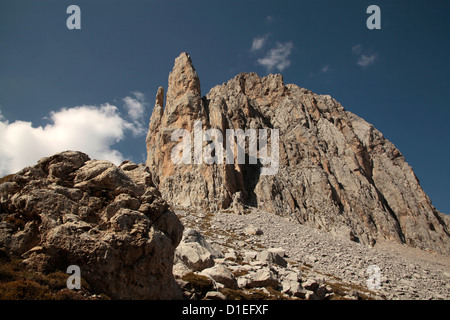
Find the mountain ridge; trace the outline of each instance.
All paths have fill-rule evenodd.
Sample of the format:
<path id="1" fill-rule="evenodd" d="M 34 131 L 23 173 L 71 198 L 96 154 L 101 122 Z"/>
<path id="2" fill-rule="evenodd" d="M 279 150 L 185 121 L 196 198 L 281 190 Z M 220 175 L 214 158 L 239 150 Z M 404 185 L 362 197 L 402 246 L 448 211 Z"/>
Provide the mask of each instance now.
<path id="1" fill-rule="evenodd" d="M 299 222 L 318 228 L 322 228 L 338 235 L 343 235 L 361 243 L 373 245 L 379 238 L 449 254 L 449 234 L 444 215 L 432 206 L 431 201 L 421 187 L 419 181 L 399 150 L 372 125 L 349 111 L 329 95 L 319 95 L 293 84 L 285 85 L 281 75 L 271 75 L 260 77 L 254 73 L 241 73 L 224 84 L 215 86 L 205 96 L 201 96 L 200 79 L 188 54 L 183 52 L 175 61 L 174 67 L 169 76 L 167 92 L 164 102 L 164 89 L 160 87 L 150 122 L 147 143 L 148 158 L 146 162 L 164 198 L 171 203 L 183 206 L 191 206 L 214 211 L 240 205 L 259 207 L 280 215 L 293 215 Z M 182 128 L 192 133 L 195 121 L 201 121 L 204 129 L 218 129 L 224 132 L 228 129 L 279 129 L 280 135 L 279 151 L 280 165 L 278 174 L 271 176 L 260 176 L 259 171 L 261 164 L 254 166 L 247 164 L 174 164 L 171 158 L 171 151 L 176 143 L 169 138 L 174 130 Z M 247 161 L 250 153 L 246 150 Z"/>
<path id="2" fill-rule="evenodd" d="M 175 61 L 166 94 L 164 88 L 158 88 L 146 142 L 148 155 L 146 165 L 125 161 L 118 166 L 103 160 L 92 160 L 83 152 L 67 151 L 43 158 L 35 165 L 0 179 L 0 260 L 4 261 L 0 283 L 0 298 L 17 297 L 147 299 L 401 299 L 407 298 L 446 299 L 449 295 L 449 247 L 448 218 L 433 207 L 412 169 L 397 148 L 372 125 L 349 111 L 329 95 L 319 95 L 293 84 L 284 84 L 282 75 L 259 76 L 255 73 L 241 73 L 227 82 L 212 88 L 208 94 L 201 96 L 200 79 L 188 54 L 182 53 Z M 82 279 L 90 286 L 78 292 L 69 292 L 62 282 L 66 268 L 74 265 L 80 267 Z M 380 288 L 373 291 L 367 277 L 375 265 Z M 248 135 L 249 145 L 242 147 L 243 157 L 239 162 L 239 130 Z M 229 129 L 237 135 L 217 143 Z M 189 157 L 173 160 L 185 152 Z M 277 169 L 261 174 L 269 166 Z M 214 148 L 209 148 L 215 133 Z M 251 144 L 257 140 L 255 153 Z M 229 159 L 228 146 L 233 152 Z"/>

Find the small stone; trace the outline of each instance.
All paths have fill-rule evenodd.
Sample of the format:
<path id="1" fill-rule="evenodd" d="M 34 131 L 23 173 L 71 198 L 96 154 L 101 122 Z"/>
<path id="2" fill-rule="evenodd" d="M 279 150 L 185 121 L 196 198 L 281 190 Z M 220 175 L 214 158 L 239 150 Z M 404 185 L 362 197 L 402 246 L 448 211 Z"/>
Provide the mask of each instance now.
<path id="1" fill-rule="evenodd" d="M 257 258 L 258 254 L 258 252 L 254 251 L 248 251 L 244 253 L 243 261 L 245 262 L 249 262 L 253 261 Z"/>
<path id="2" fill-rule="evenodd" d="M 277 253 L 273 251 L 267 250 L 268 251 L 263 251 L 258 254 L 257 259 L 262 262 L 266 262 L 269 264 L 274 264 L 279 265 L 283 267 L 287 267 L 287 261 L 281 256 Z"/>
<path id="3" fill-rule="evenodd" d="M 204 275 L 209 277 L 213 279 L 215 281 L 224 285 L 228 288 L 235 289 L 238 287 L 237 281 L 236 280 L 234 276 L 224 265 L 220 264 L 219 264 L 207 269 L 204 269 L 200 274 L 200 275 Z"/>
<path id="4" fill-rule="evenodd" d="M 244 232 L 250 235 L 262 235 L 263 233 L 264 232 L 260 229 L 255 227 L 256 226 L 251 225 L 247 227 L 244 230 Z"/>
<path id="5" fill-rule="evenodd" d="M 205 298 L 207 300 L 226 300 L 226 297 L 221 292 L 217 291 L 210 291 L 206 293 Z"/>
<path id="6" fill-rule="evenodd" d="M 319 287 L 319 283 L 314 279 L 309 279 L 302 283 L 303 288 L 307 289 L 305 290 L 313 291 L 315 292 Z"/>
<path id="7" fill-rule="evenodd" d="M 308 300 L 321 300 L 319 296 L 313 291 L 308 290 L 304 290 L 306 291 L 305 295 L 305 299 Z"/>
<path id="8" fill-rule="evenodd" d="M 248 282 L 246 287 L 248 288 L 261 287 L 272 287 L 273 289 L 277 289 L 279 285 L 279 282 L 276 276 L 272 271 L 267 268 L 264 268 L 259 270 L 255 273 L 250 275 L 250 277 L 249 282 Z"/>

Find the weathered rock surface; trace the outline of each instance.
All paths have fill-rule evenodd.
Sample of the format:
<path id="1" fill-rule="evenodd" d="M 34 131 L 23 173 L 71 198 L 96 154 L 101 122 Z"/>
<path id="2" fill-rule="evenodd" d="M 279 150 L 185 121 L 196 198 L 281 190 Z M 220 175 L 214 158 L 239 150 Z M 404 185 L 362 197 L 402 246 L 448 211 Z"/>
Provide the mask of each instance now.
<path id="1" fill-rule="evenodd" d="M 185 265 L 188 269 L 195 271 L 200 271 L 204 269 L 212 267 L 214 264 L 214 258 L 217 258 L 221 256 L 221 253 L 214 250 L 207 242 L 201 234 L 197 231 L 189 228 L 184 231 L 182 240 L 176 250 L 175 255 L 175 263 L 181 263 Z"/>
<path id="2" fill-rule="evenodd" d="M 241 257 L 235 266 L 229 266 L 230 270 L 238 273 L 237 282 L 245 288 L 246 278 L 251 276 L 253 272 L 266 267 L 276 270 L 278 280 L 281 285 L 280 291 L 295 297 L 312 299 L 326 296 L 329 290 L 326 286 L 331 286 L 336 298 L 354 299 L 358 298 L 423 300 L 432 299 L 450 299 L 450 261 L 450 257 L 387 241 L 379 242 L 373 247 L 345 239 L 338 238 L 326 231 L 295 223 L 292 219 L 275 215 L 256 209 L 244 215 L 222 212 L 215 213 L 208 222 L 199 224 L 196 220 L 202 214 L 196 213 L 183 214 L 182 208 L 175 211 L 185 226 L 194 225 L 208 235 L 207 239 L 212 244 L 234 249 L 236 257 Z M 265 261 L 259 261 L 260 254 L 267 251 L 277 252 L 288 262 L 287 267 Z M 367 271 L 370 265 L 378 265 L 380 272 L 380 287 L 373 291 L 367 283 L 371 274 Z M 242 232 L 250 222 L 265 232 L 261 235 L 250 235 Z M 316 289 L 315 295 L 311 294 L 312 289 Z M 301 289 L 297 283 L 301 284 Z"/>
<path id="3" fill-rule="evenodd" d="M 284 216 L 289 216 L 303 224 L 324 230 L 356 242 L 373 245 L 380 240 L 386 240 L 446 254 L 450 254 L 449 233 L 446 218 L 434 208 L 430 200 L 421 187 L 412 169 L 398 149 L 370 124 L 350 112 L 328 95 L 320 95 L 291 84 L 285 85 L 281 75 L 269 75 L 262 78 L 254 73 L 242 73 L 224 84 L 214 87 L 205 97 L 201 97 L 200 82 L 189 55 L 183 53 L 175 61 L 175 66 L 170 74 L 165 106 L 163 89 L 159 88 L 147 138 L 148 157 L 146 162 L 163 197 L 173 204 L 188 207 L 196 207 L 213 211 L 230 208 L 241 215 L 245 204 Z M 261 164 L 251 165 L 248 160 L 245 164 L 173 164 L 170 153 L 178 141 L 170 141 L 173 130 L 184 128 L 193 134 L 195 121 L 201 121 L 203 130 L 213 128 L 218 129 L 225 135 L 226 129 L 279 129 L 279 169 L 276 175 L 260 175 Z"/>
<path id="4" fill-rule="evenodd" d="M 225 287 L 233 289 L 237 289 L 238 287 L 237 282 L 233 274 L 222 264 L 217 264 L 212 267 L 207 269 L 205 269 L 199 274 L 207 276 L 211 278 L 215 281 L 224 285 Z"/>
<path id="5" fill-rule="evenodd" d="M 34 166 L 26 168 L 13 176 L 12 181 L 0 184 L 0 244 L 9 254 L 23 258 L 26 265 L 39 271 L 48 272 L 56 269 L 65 271 L 69 265 L 78 265 L 81 270 L 81 277 L 89 283 L 90 287 L 113 298 L 124 299 L 181 299 L 181 293 L 172 275 L 174 252 L 182 236 L 183 226 L 153 185 L 150 174 L 144 166 L 125 161 L 119 168 L 108 161 L 91 160 L 84 153 L 67 151 L 42 159 Z"/>
<path id="6" fill-rule="evenodd" d="M 285 253 L 284 248 L 271 248 L 255 251 L 245 251 L 228 237 L 222 237 L 217 233 L 212 233 L 210 237 L 204 237 L 199 231 L 187 228 L 181 244 L 188 238 L 186 234 L 195 234 L 195 239 L 200 239 L 203 245 L 192 247 L 191 250 L 197 250 L 197 256 L 203 255 L 205 248 L 211 247 L 222 248 L 222 252 L 228 249 L 224 259 L 218 255 L 211 259 L 211 267 L 198 270 L 197 265 L 186 263 L 181 259 L 175 258 L 174 274 L 187 299 L 254 299 L 255 295 L 260 299 L 314 299 L 321 300 L 333 298 L 333 291 L 331 287 L 326 285 L 322 280 L 316 279 L 317 274 L 303 278 L 300 267 L 287 262 L 283 257 Z M 202 290 L 206 286 L 205 280 L 200 277 L 205 277 L 211 281 L 209 285 L 209 292 Z M 188 215 L 183 221 L 190 225 L 192 215 Z M 198 226 L 206 233 L 214 230 Z M 192 289 L 197 286 L 197 290 Z"/>
<path id="7" fill-rule="evenodd" d="M 450 287 L 448 283 L 450 275 L 450 264 L 449 257 L 394 243 L 389 241 L 379 242 L 373 247 L 345 239 L 338 238 L 326 231 L 294 223 L 291 218 L 282 217 L 256 209 L 244 215 L 237 215 L 233 213 L 219 212 L 209 216 L 209 221 L 198 221 L 205 215 L 201 211 L 187 212 L 178 207 L 175 211 L 184 225 L 197 228 L 203 233 L 209 235 L 204 237 L 210 246 L 221 247 L 223 252 L 227 251 L 225 259 L 214 259 L 216 265 L 223 265 L 234 274 L 240 290 L 247 293 L 262 290 L 266 284 L 275 291 L 268 293 L 270 298 L 305 299 L 412 299 L 416 300 L 437 299 L 448 299 L 450 295 Z M 380 270 L 379 286 L 375 290 L 369 287 L 368 282 L 370 275 L 368 267 L 375 264 Z M 270 252 L 275 253 L 288 263 L 284 266 L 262 258 Z M 250 222 L 265 232 L 261 235 L 252 235 L 242 232 Z M 217 282 L 218 291 L 223 290 Z M 267 281 L 262 281 L 264 273 Z M 259 284 L 263 287 L 251 287 Z M 184 273 L 192 271 L 186 269 Z"/>
<path id="8" fill-rule="evenodd" d="M 257 259 L 260 261 L 265 262 L 270 264 L 274 264 L 279 265 L 285 267 L 287 266 L 287 262 L 283 257 L 283 256 L 278 253 L 274 250 L 269 249 L 261 252 L 257 255 Z"/>

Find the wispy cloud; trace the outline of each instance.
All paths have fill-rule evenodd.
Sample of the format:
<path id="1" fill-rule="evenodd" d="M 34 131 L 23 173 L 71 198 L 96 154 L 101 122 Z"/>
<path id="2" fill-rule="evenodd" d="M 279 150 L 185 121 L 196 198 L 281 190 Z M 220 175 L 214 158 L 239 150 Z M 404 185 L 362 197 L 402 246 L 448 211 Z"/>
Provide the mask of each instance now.
<path id="1" fill-rule="evenodd" d="M 252 44 L 251 51 L 256 51 L 261 50 L 267 41 L 269 34 L 266 34 L 266 35 L 259 37 L 254 38 Z"/>
<path id="2" fill-rule="evenodd" d="M 359 44 L 352 47 L 352 53 L 356 55 L 360 55 L 362 51 L 362 46 L 363 45 Z"/>
<path id="3" fill-rule="evenodd" d="M 359 57 L 359 58 L 357 62 L 358 65 L 364 68 L 365 68 L 375 63 L 375 62 L 377 58 L 377 54 L 372 54 L 368 56 L 363 54 Z"/>
<path id="4" fill-rule="evenodd" d="M 268 23 L 272 23 L 275 19 L 276 18 L 272 15 L 268 15 L 265 19 L 265 22 Z"/>
<path id="5" fill-rule="evenodd" d="M 124 104 L 130 118 L 133 122 L 133 127 L 132 125 L 130 129 L 135 136 L 140 135 L 144 133 L 144 126 L 143 119 L 145 111 L 145 107 L 147 104 L 145 97 L 141 92 L 136 91 L 132 93 L 134 97 L 128 96 L 123 99 Z"/>
<path id="6" fill-rule="evenodd" d="M 366 50 L 364 50 L 363 45 L 359 44 L 352 47 L 352 54 L 358 57 L 357 60 L 357 65 L 361 66 L 362 68 L 366 68 L 369 66 L 374 64 L 378 57 L 378 53 L 372 53 Z"/>
<path id="7" fill-rule="evenodd" d="M 265 67 L 268 73 L 273 72 L 276 68 L 280 73 L 289 66 L 291 62 L 289 58 L 293 50 L 294 46 L 292 42 L 287 42 L 283 43 L 277 43 L 274 48 L 270 49 L 263 58 L 257 59 L 257 64 Z"/>

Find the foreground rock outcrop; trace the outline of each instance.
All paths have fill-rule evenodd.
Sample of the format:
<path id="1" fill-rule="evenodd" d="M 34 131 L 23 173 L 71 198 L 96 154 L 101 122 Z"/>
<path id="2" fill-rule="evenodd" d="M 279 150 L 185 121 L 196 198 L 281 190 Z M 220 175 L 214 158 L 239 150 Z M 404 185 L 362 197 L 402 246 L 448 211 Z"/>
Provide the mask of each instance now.
<path id="1" fill-rule="evenodd" d="M 145 166 L 127 162 L 118 167 L 107 161 L 91 160 L 84 153 L 68 151 L 42 159 L 34 166 L 25 168 L 0 185 L 0 247 L 10 255 L 24 259 L 23 263 L 28 267 L 42 272 L 65 271 L 69 265 L 78 265 L 81 270 L 81 278 L 89 283 L 94 292 L 104 293 L 114 299 L 181 299 L 181 294 L 172 274 L 174 251 L 182 237 L 183 226 L 156 189 Z"/>
<path id="2" fill-rule="evenodd" d="M 182 53 L 175 61 L 174 68 L 170 74 L 165 104 L 163 88 L 159 88 L 150 122 L 147 143 L 148 158 L 146 162 L 163 197 L 172 204 L 215 211 L 232 207 L 237 212 L 242 213 L 245 205 L 263 209 L 279 215 L 291 217 L 299 222 L 363 244 L 373 245 L 379 240 L 387 240 L 445 254 L 450 254 L 450 235 L 444 215 L 434 208 L 429 198 L 422 189 L 416 176 L 398 149 L 370 124 L 348 111 L 334 99 L 326 95 L 319 95 L 295 85 L 285 85 L 281 75 L 269 75 L 262 78 L 253 73 L 242 73 L 226 83 L 215 87 L 205 96 L 201 96 L 200 81 L 189 55 Z M 279 129 L 279 168 L 275 175 L 261 175 L 262 163 L 249 164 L 249 151 L 246 147 L 246 164 L 190 163 L 175 164 L 171 158 L 172 151 L 178 142 L 171 139 L 173 131 L 183 128 L 193 134 L 196 120 L 204 129 L 218 129 L 225 135 L 226 129 Z M 272 139 L 271 135 L 268 140 L 269 146 Z M 202 141 L 203 148 L 208 141 Z"/>

